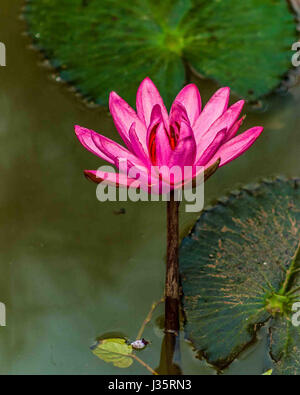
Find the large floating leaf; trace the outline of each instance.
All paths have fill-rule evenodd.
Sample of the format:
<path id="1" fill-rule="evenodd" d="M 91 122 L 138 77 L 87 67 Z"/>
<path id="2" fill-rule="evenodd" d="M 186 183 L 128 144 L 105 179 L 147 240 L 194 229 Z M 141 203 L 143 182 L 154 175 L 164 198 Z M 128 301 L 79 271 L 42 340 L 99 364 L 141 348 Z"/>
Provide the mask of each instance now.
<path id="1" fill-rule="evenodd" d="M 98 342 L 98 343 L 93 349 L 93 353 L 101 359 L 108 363 L 112 363 L 115 366 L 121 368 L 125 368 L 129 367 L 133 363 L 133 359 L 131 355 L 133 351 L 132 346 L 127 344 L 125 339 L 117 338 L 113 338 L 111 339 L 104 339 Z"/>
<path id="2" fill-rule="evenodd" d="M 61 70 L 62 77 L 67 80 L 74 81 L 80 90 L 88 96 L 100 103 L 107 103 L 109 92 L 115 90 L 134 105 L 136 92 L 139 83 L 147 76 L 152 77 L 158 85 L 166 100 L 171 98 L 182 86 L 185 80 L 185 70 L 177 46 L 177 25 L 189 6 L 189 1 L 177 1 L 173 2 L 168 0 L 160 7 L 157 2 L 146 0 L 133 0 L 129 2 L 121 0 L 91 0 L 85 2 L 81 0 L 31 0 L 28 5 L 27 14 L 30 25 L 30 30 L 36 38 L 38 43 Z M 171 36 L 165 44 L 166 34 L 162 30 L 168 29 L 175 25 Z"/>
<path id="3" fill-rule="evenodd" d="M 288 375 L 300 375 L 300 331 L 299 327 L 294 327 L 289 320 L 283 320 L 278 318 L 273 320 L 272 320 L 270 332 L 271 334 L 271 355 L 276 362 L 276 368 L 273 374 Z"/>
<path id="4" fill-rule="evenodd" d="M 276 317 L 272 319 L 270 327 L 270 336 L 271 356 L 276 362 L 276 368 L 273 374 L 296 375 L 300 375 L 300 326 L 294 326 L 290 319 L 284 320 Z M 300 275 L 295 275 L 291 279 L 293 284 L 292 290 L 299 290 L 293 294 L 300 299 Z M 299 254 L 295 263 L 294 271 L 299 270 L 300 264 L 300 258 Z M 288 318 L 291 318 L 292 312 Z M 299 311 L 299 303 L 297 307 Z M 292 273 L 290 273 L 291 277 L 292 277 Z"/>
<path id="5" fill-rule="evenodd" d="M 205 76 L 214 78 L 223 85 L 228 85 L 242 96 L 253 100 L 273 90 L 279 83 L 282 76 L 291 66 L 291 53 L 290 49 L 293 42 L 297 41 L 293 16 L 288 9 L 288 2 L 284 0 L 193 0 L 194 6 L 192 13 L 198 14 L 200 19 L 195 20 L 195 27 L 191 30 L 189 44 L 185 49 L 187 58 L 193 67 Z"/>
<path id="6" fill-rule="evenodd" d="M 204 356 L 212 364 L 223 369 L 246 347 L 253 341 L 260 326 L 270 319 L 271 355 L 275 362 L 275 373 L 288 374 L 300 374 L 299 354 L 300 350 L 300 327 L 293 327 L 291 322 L 293 302 L 300 299 L 299 280 L 300 200 L 300 180 L 279 180 L 263 183 L 231 194 L 229 198 L 223 199 L 215 206 L 203 212 L 189 236 L 183 240 L 180 251 L 180 267 L 183 291 L 183 307 L 186 317 L 185 331 L 200 356 Z"/>
<path id="7" fill-rule="evenodd" d="M 34 36 L 39 47 L 43 49 L 60 71 L 63 79 L 74 82 L 83 94 L 100 103 L 106 103 L 110 90 L 115 90 L 133 104 L 137 87 L 140 81 L 149 75 L 154 81 L 169 104 L 185 81 L 185 72 L 184 61 L 188 62 L 200 73 L 216 79 L 222 84 L 228 84 L 240 94 L 250 99 L 254 99 L 268 92 L 278 85 L 283 74 L 290 68 L 291 45 L 295 40 L 295 23 L 285 0 L 166 0 L 159 2 L 152 0 L 133 0 L 129 2 L 120 0 L 29 0 L 26 13 L 30 31 Z"/>

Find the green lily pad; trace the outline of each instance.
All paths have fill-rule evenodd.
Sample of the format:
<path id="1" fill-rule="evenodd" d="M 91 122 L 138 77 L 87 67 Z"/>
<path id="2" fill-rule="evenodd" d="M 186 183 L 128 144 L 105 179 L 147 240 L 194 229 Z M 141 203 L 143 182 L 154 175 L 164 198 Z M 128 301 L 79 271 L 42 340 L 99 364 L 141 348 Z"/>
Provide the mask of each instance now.
<path id="1" fill-rule="evenodd" d="M 300 231 L 300 180 L 291 180 L 277 179 L 273 181 L 266 181 L 233 193 L 227 198 L 221 199 L 215 206 L 204 211 L 191 232 L 183 241 L 180 250 L 180 268 L 183 292 L 182 305 L 186 317 L 185 332 L 197 351 L 199 357 L 205 357 L 209 363 L 221 369 L 227 366 L 248 346 L 255 340 L 257 331 L 266 321 L 270 320 L 270 353 L 275 363 L 275 374 L 300 374 L 299 356 L 300 350 L 300 327 L 294 327 L 291 322 L 293 303 L 300 299 L 299 249 Z"/>
<path id="2" fill-rule="evenodd" d="M 111 363 L 115 366 L 121 368 L 128 368 L 133 363 L 133 359 L 131 355 L 133 351 L 132 346 L 127 344 L 125 339 L 117 338 L 113 338 L 111 339 L 104 339 L 98 342 L 98 343 L 92 350 L 95 355 L 107 363 Z"/>
<path id="3" fill-rule="evenodd" d="M 147 76 L 153 79 L 169 105 L 186 80 L 185 65 L 187 61 L 197 72 L 231 87 L 246 98 L 254 99 L 267 93 L 278 85 L 282 76 L 291 66 L 291 45 L 297 39 L 294 19 L 285 0 L 244 0 L 239 2 L 235 0 L 166 0 L 162 2 L 151 0 L 133 0 L 129 3 L 121 0 L 28 0 L 26 11 L 29 29 L 37 44 L 51 60 L 53 65 L 59 70 L 63 79 L 74 83 L 87 98 L 101 104 L 107 102 L 109 92 L 114 89 L 133 105 L 138 84 Z"/>
<path id="4" fill-rule="evenodd" d="M 276 375 L 300 375 L 300 331 L 299 327 L 293 326 L 291 322 L 287 319 L 283 320 L 279 318 L 272 319 L 270 331 L 271 337 L 271 355 L 275 362 L 276 369 L 275 367 L 273 374 Z"/>
<path id="5" fill-rule="evenodd" d="M 163 29 L 168 29 L 180 22 L 180 18 L 184 16 L 189 1 L 166 2 L 163 6 L 158 6 L 154 1 L 142 0 L 133 0 L 129 3 L 121 0 L 91 0 L 87 2 L 80 0 L 31 0 L 28 5 L 26 13 L 30 31 L 33 35 L 39 47 L 44 50 L 60 71 L 63 79 L 75 83 L 79 90 L 89 98 L 100 104 L 107 103 L 109 92 L 115 90 L 134 105 L 137 88 L 140 82 L 147 76 L 152 77 L 159 87 L 165 99 L 170 101 L 174 94 L 180 90 L 185 80 L 185 68 L 179 54 L 180 49 L 176 47 L 177 28 L 170 33 L 163 33 Z M 168 2 L 171 7 L 166 7 Z"/>
<path id="6" fill-rule="evenodd" d="M 269 370 L 262 374 L 262 375 L 266 375 L 266 376 L 270 375 L 268 376 L 272 375 L 273 371 L 271 368 L 270 370 Z"/>
<path id="7" fill-rule="evenodd" d="M 293 313 L 287 314 L 287 320 L 282 320 L 278 317 L 272 318 L 270 326 L 270 347 L 271 355 L 275 363 L 274 375 L 300 375 L 300 326 L 295 326 L 292 321 L 291 317 Z M 300 298 L 300 274 L 295 273 L 293 277 L 291 272 L 291 283 L 290 292 L 299 302 Z M 294 272 L 300 268 L 300 252 L 294 265 Z M 298 304 L 296 312 L 299 308 Z"/>
<path id="8" fill-rule="evenodd" d="M 282 77 L 291 67 L 291 46 L 296 40 L 296 29 L 293 15 L 289 10 L 289 6 L 287 0 L 245 0 L 241 1 L 231 0 L 193 0 L 194 6 L 192 13 L 199 15 L 201 23 L 197 21 L 189 34 L 189 41 L 185 49 L 187 58 L 194 69 L 207 77 L 213 78 L 223 85 L 228 85 L 240 95 L 251 100 L 255 100 L 273 90 L 279 85 Z"/>

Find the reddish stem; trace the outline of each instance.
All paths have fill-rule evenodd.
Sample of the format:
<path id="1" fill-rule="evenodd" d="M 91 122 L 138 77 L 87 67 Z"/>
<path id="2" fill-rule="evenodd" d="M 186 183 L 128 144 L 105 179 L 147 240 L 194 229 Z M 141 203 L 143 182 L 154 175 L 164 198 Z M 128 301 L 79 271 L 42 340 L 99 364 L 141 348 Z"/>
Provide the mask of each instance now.
<path id="1" fill-rule="evenodd" d="M 170 195 L 170 199 L 167 203 L 167 262 L 166 271 L 165 294 L 165 332 L 174 333 L 178 334 L 179 328 L 179 277 L 178 256 L 179 234 L 179 201 L 175 201 L 173 190 Z"/>

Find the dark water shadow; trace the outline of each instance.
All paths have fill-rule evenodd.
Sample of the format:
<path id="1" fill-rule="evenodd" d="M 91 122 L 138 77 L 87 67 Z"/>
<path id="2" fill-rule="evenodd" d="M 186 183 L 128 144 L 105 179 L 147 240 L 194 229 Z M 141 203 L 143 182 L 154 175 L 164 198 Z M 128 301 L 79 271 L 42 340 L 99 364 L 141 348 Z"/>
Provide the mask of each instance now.
<path id="1" fill-rule="evenodd" d="M 166 333 L 164 336 L 161 348 L 160 363 L 156 370 L 160 375 L 182 375 L 181 362 L 180 339 L 180 335 L 177 336 L 171 333 Z"/>

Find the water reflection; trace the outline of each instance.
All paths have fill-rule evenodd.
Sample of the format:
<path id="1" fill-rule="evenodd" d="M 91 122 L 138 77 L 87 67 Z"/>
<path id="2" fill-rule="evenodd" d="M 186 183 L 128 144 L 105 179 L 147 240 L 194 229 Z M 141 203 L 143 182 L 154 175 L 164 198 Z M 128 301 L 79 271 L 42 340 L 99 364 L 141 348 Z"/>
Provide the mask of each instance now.
<path id="1" fill-rule="evenodd" d="M 180 336 L 177 336 L 171 333 L 166 333 L 164 336 L 161 349 L 160 361 L 159 366 L 156 370 L 159 374 L 164 375 L 182 375 L 181 364 L 180 341 Z"/>

